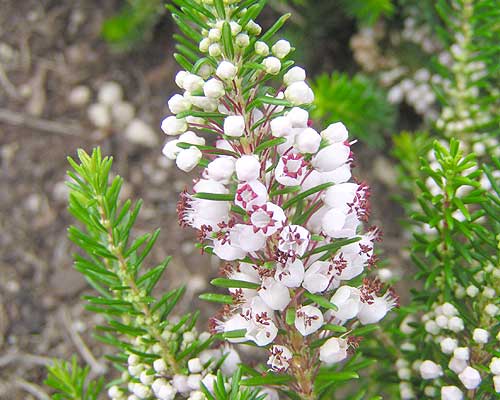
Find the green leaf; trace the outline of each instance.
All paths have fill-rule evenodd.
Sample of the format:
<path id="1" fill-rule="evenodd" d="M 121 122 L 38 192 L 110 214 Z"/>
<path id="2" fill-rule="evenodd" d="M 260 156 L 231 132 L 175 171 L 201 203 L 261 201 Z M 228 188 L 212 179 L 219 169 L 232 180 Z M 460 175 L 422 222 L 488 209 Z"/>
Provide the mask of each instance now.
<path id="1" fill-rule="evenodd" d="M 200 299 L 205 301 L 231 305 L 234 301 L 231 295 L 226 295 L 210 293 L 200 294 L 199 297 Z"/>
<path id="2" fill-rule="evenodd" d="M 209 193 L 199 192 L 193 195 L 194 199 L 195 198 L 207 200 L 220 201 L 234 201 L 235 194 L 219 194 Z"/>
<path id="3" fill-rule="evenodd" d="M 260 284 L 239 280 L 235 280 L 223 278 L 217 278 L 210 281 L 213 286 L 225 288 L 231 288 L 254 289 L 258 289 L 262 286 Z"/>
<path id="4" fill-rule="evenodd" d="M 335 311 L 338 311 L 338 307 L 323 297 L 318 295 L 316 295 L 306 291 L 303 295 L 306 298 L 312 301 L 317 304 L 321 307 Z"/>

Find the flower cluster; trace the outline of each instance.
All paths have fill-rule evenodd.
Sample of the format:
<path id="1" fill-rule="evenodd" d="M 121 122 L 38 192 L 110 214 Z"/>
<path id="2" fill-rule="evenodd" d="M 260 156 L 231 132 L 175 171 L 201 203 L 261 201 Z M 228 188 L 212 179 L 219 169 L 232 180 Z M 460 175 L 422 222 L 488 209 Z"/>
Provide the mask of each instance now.
<path id="1" fill-rule="evenodd" d="M 109 398 L 113 400 L 135 400 L 146 399 L 173 400 L 180 397 L 192 400 L 203 400 L 207 397 L 201 392 L 201 383 L 212 392 L 216 378 L 215 371 L 217 366 L 224 375 L 231 376 L 237 368 L 240 361 L 238 353 L 228 345 L 216 349 L 208 349 L 201 352 L 194 358 L 188 359 L 186 367 L 173 372 L 172 365 L 167 364 L 164 358 L 160 357 L 151 361 L 147 361 L 134 353 L 129 354 L 127 362 L 127 370 L 122 373 L 121 381 L 126 384 L 126 388 L 115 385 L 110 387 L 108 391 Z M 180 343 L 179 351 L 183 351 L 194 344 L 206 342 L 211 336 L 207 331 L 199 334 L 194 330 L 182 332 L 175 332 L 175 326 L 168 325 L 162 332 L 162 338 L 167 341 Z M 153 354 L 161 354 L 160 344 L 150 345 L 150 339 L 143 337 L 137 339 L 134 348 L 139 352 Z"/>
<path id="2" fill-rule="evenodd" d="M 300 360 L 308 343 L 319 339 L 325 341 L 319 351 L 319 360 L 329 365 L 346 359 L 348 350 L 356 347 L 357 339 L 350 336 L 345 325 L 370 324 L 379 322 L 397 302 L 396 295 L 379 282 L 361 278 L 366 268 L 374 264 L 374 242 L 381 236 L 374 227 L 364 234 L 360 232 L 370 213 L 369 200 L 370 191 L 366 184 L 351 180 L 352 156 L 347 129 L 340 121 L 318 132 L 309 118 L 308 107 L 314 100 L 313 92 L 306 82 L 306 71 L 286 59 L 293 47 L 284 39 L 271 43 L 258 39 L 261 28 L 251 20 L 244 27 L 234 20 L 230 22 L 212 21 L 198 46 L 218 61 L 215 69 L 210 66 L 197 74 L 183 70 L 177 74 L 176 83 L 185 92 L 173 96 L 168 103 L 173 116 L 166 117 L 161 126 L 166 135 L 179 137 L 165 143 L 163 154 L 174 161 L 181 170 L 189 172 L 198 166 L 204 167 L 192 188 L 183 192 L 178 205 L 180 224 L 197 229 L 201 248 L 223 260 L 222 277 L 213 281 L 216 285 L 228 288 L 232 298 L 210 325 L 213 331 L 226 334 L 229 341 L 236 343 L 248 341 L 270 349 L 269 363 L 272 370 L 280 372 L 302 368 Z M 262 84 L 275 76 L 280 76 L 279 89 L 273 89 Z M 224 43 L 224 32 L 231 32 L 232 44 Z M 338 337 L 331 334 L 332 325 L 345 334 Z M 247 47 L 253 45 L 252 56 L 245 57 Z M 210 133 L 209 141 L 194 131 Z M 249 73 L 247 63 L 258 66 Z"/>
<path id="3" fill-rule="evenodd" d="M 412 379 L 423 380 L 428 382 L 424 389 L 424 394 L 429 397 L 436 397 L 441 392 L 441 399 L 454 400 L 460 400 L 464 398 L 464 391 L 476 389 L 488 375 L 487 370 L 493 377 L 493 390 L 500 394 L 500 360 L 496 357 L 489 356 L 488 347 L 499 347 L 493 343 L 500 341 L 500 332 L 496 337 L 492 337 L 489 327 L 491 322 L 498 315 L 499 309 L 493 302 L 497 295 L 495 290 L 487 286 L 483 291 L 483 296 L 486 300 L 482 320 L 484 327 L 467 327 L 455 305 L 448 303 L 434 306 L 432 310 L 420 318 L 427 336 L 425 340 L 429 343 L 434 343 L 438 351 L 438 355 L 433 359 L 427 359 L 423 360 L 419 357 L 410 364 L 405 358 L 399 358 L 396 364 L 399 379 L 401 380 L 400 389 L 402 399 L 413 399 L 417 398 L 411 384 Z M 414 321 L 405 320 L 400 328 L 404 334 L 411 335 L 414 331 Z M 402 346 L 402 350 L 408 353 L 416 352 L 416 348 L 407 344 Z M 469 295 L 478 296 L 471 289 Z M 454 383 L 457 379 L 460 383 L 460 387 Z M 456 379 L 450 379 L 455 374 Z"/>

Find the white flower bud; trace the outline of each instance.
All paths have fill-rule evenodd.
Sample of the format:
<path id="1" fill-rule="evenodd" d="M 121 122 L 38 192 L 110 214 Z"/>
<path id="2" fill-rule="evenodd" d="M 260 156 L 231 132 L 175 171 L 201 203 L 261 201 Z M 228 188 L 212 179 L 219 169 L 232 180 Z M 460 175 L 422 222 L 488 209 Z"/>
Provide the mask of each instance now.
<path id="1" fill-rule="evenodd" d="M 188 149 L 182 150 L 177 156 L 176 160 L 176 164 L 178 168 L 185 172 L 189 172 L 193 170 L 197 166 L 200 161 L 202 157 L 202 152 L 196 147 L 193 146 Z"/>
<path id="2" fill-rule="evenodd" d="M 232 21 L 231 20 L 230 25 L 232 36 L 236 36 L 237 35 L 241 32 L 242 28 L 236 21 Z"/>
<path id="3" fill-rule="evenodd" d="M 479 292 L 479 290 L 476 286 L 472 285 L 471 285 L 466 288 L 466 293 L 469 297 L 473 298 L 476 297 Z"/>
<path id="4" fill-rule="evenodd" d="M 143 371 L 140 375 L 139 380 L 140 378 L 141 383 L 145 385 L 150 386 L 153 382 L 155 378 L 155 375 L 147 372 L 148 371 Z"/>
<path id="5" fill-rule="evenodd" d="M 186 71 L 182 70 L 177 73 L 175 78 L 175 82 L 179 88 L 184 89 L 184 81 L 185 79 L 190 73 Z"/>
<path id="6" fill-rule="evenodd" d="M 342 361 L 347 358 L 347 351 L 348 345 L 346 339 L 337 338 L 333 337 L 326 341 L 320 348 L 320 360 L 326 364 L 334 364 Z"/>
<path id="7" fill-rule="evenodd" d="M 291 122 L 289 118 L 285 116 L 279 116 L 271 121 L 271 123 L 270 123 L 272 135 L 276 137 L 281 137 L 290 135 L 292 131 L 292 126 Z"/>
<path id="8" fill-rule="evenodd" d="M 252 181 L 258 179 L 260 173 L 261 165 L 257 157 L 253 155 L 244 155 L 236 161 L 235 166 L 237 177 L 239 181 Z"/>
<path id="9" fill-rule="evenodd" d="M 410 380 L 411 378 L 411 370 L 408 368 L 401 368 L 397 370 L 398 378 L 401 380 Z"/>
<path id="10" fill-rule="evenodd" d="M 466 361 L 469 360 L 470 352 L 469 353 L 469 348 L 465 347 L 459 347 L 455 349 L 453 353 L 455 358 Z"/>
<path id="11" fill-rule="evenodd" d="M 206 53 L 208 50 L 211 44 L 211 43 L 210 39 L 206 38 L 205 38 L 201 40 L 199 44 L 199 49 L 202 53 Z"/>
<path id="12" fill-rule="evenodd" d="M 162 150 L 162 154 L 167 158 L 171 160 L 176 160 L 177 156 L 182 149 L 176 145 L 181 142 L 180 141 L 176 139 L 170 141 L 165 144 Z"/>
<path id="13" fill-rule="evenodd" d="M 448 368 L 457 374 L 458 374 L 464 370 L 467 366 L 467 361 L 459 359 L 453 356 L 448 364 Z"/>
<path id="14" fill-rule="evenodd" d="M 436 324 L 442 329 L 447 328 L 448 324 L 448 318 L 444 315 L 438 315 L 435 320 Z"/>
<path id="15" fill-rule="evenodd" d="M 269 47 L 266 43 L 261 41 L 257 41 L 255 44 L 255 51 L 257 55 L 264 57 L 268 56 L 270 51 L 269 48 Z"/>
<path id="16" fill-rule="evenodd" d="M 241 48 L 245 48 L 249 46 L 250 42 L 250 39 L 248 35 L 246 34 L 241 33 L 236 36 L 235 42 L 237 46 Z"/>
<path id="17" fill-rule="evenodd" d="M 110 387 L 108 390 L 108 396 L 112 399 L 117 398 L 122 396 L 123 394 L 119 387 L 115 385 L 115 386 Z"/>
<path id="18" fill-rule="evenodd" d="M 288 86 L 292 84 L 293 83 L 298 82 L 305 81 L 306 77 L 306 72 L 303 68 L 296 66 L 292 68 L 284 75 L 283 80 L 286 86 Z"/>
<path id="19" fill-rule="evenodd" d="M 312 162 L 313 167 L 317 169 L 320 172 L 329 172 L 334 170 L 343 165 L 348 161 L 350 154 L 350 148 L 341 143 L 336 143 L 326 147 L 322 149 L 313 157 Z"/>
<path id="20" fill-rule="evenodd" d="M 460 380 L 465 387 L 470 390 L 476 389 L 478 387 L 482 380 L 480 375 L 478 371 L 468 365 L 458 376 Z"/>
<path id="21" fill-rule="evenodd" d="M 167 367 L 165 361 L 162 359 L 158 359 L 153 362 L 153 368 L 156 372 L 161 374 L 167 370 Z"/>
<path id="22" fill-rule="evenodd" d="M 429 397 L 436 397 L 438 392 L 437 393 L 437 388 L 433 386 L 426 386 L 424 389 L 424 394 Z"/>
<path id="23" fill-rule="evenodd" d="M 493 357 L 489 365 L 490 372 L 494 375 L 500 375 L 500 358 L 496 357 Z"/>
<path id="24" fill-rule="evenodd" d="M 200 374 L 194 374 L 188 376 L 187 383 L 190 389 L 193 390 L 198 390 L 200 387 L 200 383 L 202 378 Z"/>
<path id="25" fill-rule="evenodd" d="M 285 58 L 290 52 L 291 51 L 291 47 L 290 43 L 286 40 L 278 40 L 280 41 L 276 42 L 272 49 L 273 54 L 278 58 L 281 59 Z"/>
<path id="26" fill-rule="evenodd" d="M 178 137 L 179 142 L 184 143 L 186 143 L 194 145 L 205 145 L 205 139 L 196 135 L 193 131 L 187 131 Z"/>
<path id="27" fill-rule="evenodd" d="M 285 98 L 293 104 L 293 105 L 298 106 L 307 104 L 311 104 L 314 100 L 314 94 L 312 90 L 306 83 L 302 81 L 303 82 L 295 82 L 290 85 L 285 91 Z"/>
<path id="28" fill-rule="evenodd" d="M 443 372 L 441 366 L 437 364 L 430 360 L 427 360 L 423 361 L 419 368 L 422 378 L 426 380 L 433 379 L 435 379 L 443 375 Z"/>
<path id="29" fill-rule="evenodd" d="M 208 38 L 213 42 L 219 41 L 221 39 L 222 35 L 221 29 L 213 28 L 209 30 L 208 34 Z"/>
<path id="30" fill-rule="evenodd" d="M 280 72 L 281 68 L 281 63 L 279 59 L 271 56 L 264 59 L 262 63 L 265 68 L 267 73 L 272 75 L 276 75 Z"/>
<path id="31" fill-rule="evenodd" d="M 127 361 L 128 363 L 128 365 L 133 365 L 133 366 L 137 365 L 140 361 L 140 357 L 135 354 L 130 354 Z"/>
<path id="32" fill-rule="evenodd" d="M 306 128 L 301 132 L 297 135 L 295 144 L 298 150 L 302 153 L 312 154 L 316 153 L 319 149 L 321 142 L 321 137 L 318 132 L 311 128 Z"/>
<path id="33" fill-rule="evenodd" d="M 443 386 L 441 389 L 441 400 L 463 400 L 463 394 L 458 387 L 454 386 Z"/>
<path id="34" fill-rule="evenodd" d="M 238 71 L 236 66 L 230 62 L 226 61 L 222 61 L 219 65 L 216 71 L 216 75 L 220 78 L 224 80 L 233 80 L 236 76 Z"/>
<path id="35" fill-rule="evenodd" d="M 486 314 L 487 314 L 492 317 L 495 317 L 499 312 L 499 307 L 494 304 L 491 303 L 487 305 L 484 310 Z"/>
<path id="36" fill-rule="evenodd" d="M 444 303 L 441 308 L 442 308 L 442 311 L 443 315 L 450 317 L 452 317 L 458 315 L 458 311 L 456 308 L 456 307 L 449 303 Z"/>
<path id="37" fill-rule="evenodd" d="M 187 380 L 187 376 L 178 374 L 174 375 L 174 376 L 172 380 L 172 384 L 175 389 L 180 393 L 185 393 L 190 391 L 190 389 Z"/>
<path id="38" fill-rule="evenodd" d="M 451 317 L 448 323 L 448 328 L 454 332 L 459 332 L 463 330 L 464 328 L 464 323 L 462 319 L 458 317 Z"/>
<path id="39" fill-rule="evenodd" d="M 138 383 L 134 385 L 133 390 L 134 395 L 135 395 L 140 399 L 144 399 L 150 396 L 150 390 L 147 386 Z"/>
<path id="40" fill-rule="evenodd" d="M 489 335 L 488 331 L 485 330 L 480 328 L 476 328 L 473 332 L 473 339 L 476 343 L 480 344 L 484 344 L 488 342 L 489 338 Z"/>
<path id="41" fill-rule="evenodd" d="M 324 130 L 321 132 L 321 136 L 329 143 L 327 144 L 342 143 L 348 140 L 348 132 L 345 126 L 342 122 L 337 122 L 330 125 Z"/>
<path id="42" fill-rule="evenodd" d="M 440 342 L 441 351 L 445 354 L 452 354 L 454 351 L 458 346 L 458 342 L 456 339 L 450 338 L 449 337 L 444 339 Z"/>
<path id="43" fill-rule="evenodd" d="M 169 116 L 162 121 L 161 128 L 165 134 L 174 136 L 182 133 L 187 130 L 187 122 L 185 118 L 179 119 L 174 116 Z"/>
<path id="44" fill-rule="evenodd" d="M 231 137 L 240 137 L 244 134 L 245 130 L 245 121 L 243 116 L 236 115 L 238 116 L 230 116 L 225 119 L 224 124 L 224 134 Z"/>
<path id="45" fill-rule="evenodd" d="M 191 104 L 189 100 L 188 100 L 183 96 L 179 94 L 176 94 L 170 98 L 168 102 L 168 106 L 170 110 L 173 114 L 177 114 L 182 112 L 187 111 L 191 108 Z"/>
<path id="46" fill-rule="evenodd" d="M 204 84 L 204 80 L 199 76 L 195 74 L 190 73 L 184 78 L 183 83 L 184 89 L 191 93 L 194 93 L 202 90 Z"/>
<path id="47" fill-rule="evenodd" d="M 203 367 L 199 358 L 193 358 L 188 361 L 188 368 L 190 373 L 195 374 L 201 372 L 203 369 Z"/>
<path id="48" fill-rule="evenodd" d="M 309 117 L 309 113 L 305 110 L 299 107 L 293 107 L 287 114 L 286 112 L 286 117 L 291 121 L 292 125 L 292 127 L 297 128 L 304 128 L 308 127 Z"/>
<path id="49" fill-rule="evenodd" d="M 494 389 L 496 393 L 500 393 L 500 375 L 497 375 L 493 377 Z"/>
<path id="50" fill-rule="evenodd" d="M 219 157 L 208 164 L 206 171 L 207 175 L 210 179 L 224 183 L 228 183 L 230 180 L 233 173 L 234 173 L 235 167 L 234 159 L 227 157 Z"/>
<path id="51" fill-rule="evenodd" d="M 208 48 L 208 52 L 211 57 L 220 57 L 222 54 L 222 48 L 220 44 L 218 43 L 212 43 Z"/>

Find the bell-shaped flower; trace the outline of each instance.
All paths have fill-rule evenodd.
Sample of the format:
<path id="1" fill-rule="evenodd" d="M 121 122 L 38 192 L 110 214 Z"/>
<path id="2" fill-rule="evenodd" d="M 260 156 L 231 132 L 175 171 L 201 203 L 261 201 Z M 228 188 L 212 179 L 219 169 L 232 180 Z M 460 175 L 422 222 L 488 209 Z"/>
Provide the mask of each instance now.
<path id="1" fill-rule="evenodd" d="M 217 157 L 216 159 L 209 163 L 205 171 L 205 177 L 225 184 L 229 183 L 234 172 L 234 159 L 231 157 L 223 156 L 221 157 Z"/>
<path id="2" fill-rule="evenodd" d="M 295 322 L 294 323 L 296 328 L 303 336 L 307 336 L 317 331 L 322 327 L 324 322 L 324 318 L 322 312 L 316 307 L 309 305 L 297 309 L 296 314 Z"/>
<path id="3" fill-rule="evenodd" d="M 355 196 L 358 189 L 359 185 L 355 183 L 343 183 L 341 184 L 337 184 L 327 189 L 324 195 L 323 200 L 326 205 L 331 208 L 334 208 L 341 211 L 346 215 L 350 209 L 350 204 L 352 204 Z"/>
<path id="4" fill-rule="evenodd" d="M 276 118 L 275 118 L 270 122 L 271 132 L 274 137 L 284 137 L 290 135 L 292 131 L 292 123 L 290 119 L 286 116 L 280 116 Z"/>
<path id="5" fill-rule="evenodd" d="M 337 122 L 330 125 L 324 130 L 321 133 L 322 138 L 329 144 L 340 143 L 347 141 L 348 137 L 348 132 L 345 126 L 342 122 Z"/>
<path id="6" fill-rule="evenodd" d="M 335 143 L 322 149 L 314 156 L 312 160 L 312 164 L 314 168 L 321 172 L 327 172 L 332 171 L 338 168 L 344 164 L 349 160 L 350 154 L 350 147 L 342 143 Z"/>
<path id="7" fill-rule="evenodd" d="M 178 118 L 175 116 L 169 116 L 163 120 L 161 124 L 161 128 L 165 134 L 173 136 L 178 135 L 186 131 L 188 127 L 186 119 L 182 118 Z"/>
<path id="8" fill-rule="evenodd" d="M 224 134 L 231 137 L 240 137 L 244 134 L 245 128 L 245 121 L 244 117 L 239 115 L 229 116 L 224 120 Z"/>
<path id="9" fill-rule="evenodd" d="M 337 306 L 337 310 L 331 310 L 329 315 L 331 315 L 341 322 L 344 322 L 355 317 L 358 313 L 361 307 L 360 290 L 356 288 L 345 285 L 344 286 L 340 286 L 330 300 L 331 303 Z"/>
<path id="10" fill-rule="evenodd" d="M 267 363 L 271 368 L 274 372 L 283 373 L 287 371 L 290 365 L 290 362 L 293 357 L 292 353 L 287 347 L 279 345 L 273 345 L 270 350 L 270 355 Z"/>
<path id="11" fill-rule="evenodd" d="M 315 261 L 306 269 L 302 286 L 311 293 L 320 293 L 325 291 L 329 286 L 332 280 L 334 272 L 333 266 L 330 262 L 324 261 Z"/>
<path id="12" fill-rule="evenodd" d="M 321 142 L 321 137 L 318 132 L 311 128 L 306 128 L 296 135 L 295 142 L 295 147 L 302 153 L 309 154 L 313 154 L 317 152 L 320 146 Z"/>
<path id="13" fill-rule="evenodd" d="M 331 365 L 342 361 L 347 358 L 347 354 L 348 344 L 347 340 L 340 338 L 336 338 L 334 337 L 327 340 L 320 348 L 320 360 L 326 364 Z"/>
<path id="14" fill-rule="evenodd" d="M 283 76 L 283 80 L 286 86 L 288 86 L 293 83 L 296 82 L 305 81 L 306 77 L 306 72 L 303 68 L 296 66 L 292 68 Z"/>
<path id="15" fill-rule="evenodd" d="M 250 211 L 250 221 L 255 232 L 260 232 L 266 236 L 271 236 L 279 230 L 282 229 L 286 221 L 286 217 L 284 212 L 281 207 L 278 206 L 273 203 L 268 202 L 268 203 L 261 205 L 254 205 Z"/>
<path id="16" fill-rule="evenodd" d="M 228 279 L 241 281 L 259 284 L 261 283 L 261 279 L 255 266 L 247 263 L 242 262 L 234 269 L 230 270 L 227 274 Z M 248 301 L 257 295 L 257 290 L 244 288 L 242 289 L 234 288 L 230 288 L 229 291 L 232 295 L 233 294 L 241 293 L 246 300 Z"/>
<path id="17" fill-rule="evenodd" d="M 363 273 L 365 267 L 366 261 L 364 257 L 356 253 L 339 253 L 334 257 L 334 261 L 337 271 L 337 278 L 342 281 L 346 281 L 350 280 Z"/>
<path id="18" fill-rule="evenodd" d="M 331 171 L 325 172 L 321 172 L 321 176 L 322 182 L 320 183 L 329 183 L 340 184 L 346 182 L 350 180 L 352 176 L 351 165 L 348 163 L 346 163 Z"/>
<path id="19" fill-rule="evenodd" d="M 256 345 L 261 347 L 270 344 L 276 337 L 278 333 L 278 329 L 272 320 L 267 313 L 261 313 L 255 315 L 251 320 L 245 336 L 247 340 L 253 341 Z"/>
<path id="20" fill-rule="evenodd" d="M 293 129 L 294 128 L 306 128 L 308 127 L 309 117 L 309 113 L 305 110 L 299 107 L 294 107 L 284 115 L 291 121 Z"/>
<path id="21" fill-rule="evenodd" d="M 266 235 L 260 231 L 256 231 L 252 225 L 238 224 L 234 226 L 238 236 L 238 246 L 247 252 L 255 252 L 261 250 L 265 247 L 266 243 Z"/>
<path id="22" fill-rule="evenodd" d="M 228 261 L 233 261 L 240 260 L 246 257 L 247 252 L 240 247 L 237 243 L 238 236 L 235 231 L 226 233 L 223 237 L 214 239 L 213 244 L 213 248 L 214 252 L 221 260 Z"/>
<path id="23" fill-rule="evenodd" d="M 301 154 L 293 153 L 289 152 L 289 153 L 281 157 L 276 167 L 275 172 L 275 176 L 277 181 L 281 184 L 285 186 L 295 186 L 300 185 L 306 174 L 307 170 L 307 163 L 304 158 Z"/>
<path id="24" fill-rule="evenodd" d="M 383 319 L 389 311 L 397 305 L 397 300 L 389 290 L 381 297 L 377 296 L 373 296 L 373 300 L 368 302 L 363 302 L 359 311 L 358 316 L 359 321 L 364 325 L 376 323 Z"/>
<path id="25" fill-rule="evenodd" d="M 201 229 L 204 225 L 214 230 L 219 230 L 219 224 L 226 222 L 229 218 L 230 205 L 229 202 L 201 199 L 195 198 L 186 193 L 182 193 L 178 207 L 179 219 L 182 223 L 197 229 Z M 203 193 L 226 194 L 229 192 L 222 183 L 211 180 L 203 179 L 194 185 L 193 189 L 195 193 Z"/>
<path id="26" fill-rule="evenodd" d="M 303 81 L 298 81 L 300 82 L 295 82 L 288 86 L 285 92 L 285 98 L 293 104 L 293 105 L 298 106 L 302 105 L 311 104 L 314 100 L 314 93 L 310 87 Z"/>
<path id="27" fill-rule="evenodd" d="M 289 225 L 284 227 L 280 234 L 278 245 L 278 249 L 292 257 L 303 256 L 308 247 L 310 240 L 311 235 L 305 228 L 299 225 Z"/>
<path id="28" fill-rule="evenodd" d="M 258 293 L 261 298 L 267 306 L 274 310 L 283 311 L 289 304 L 291 299 L 288 287 L 284 285 L 280 282 L 271 277 L 268 277 L 263 280 L 261 288 Z"/>
<path id="29" fill-rule="evenodd" d="M 253 155 L 244 155 L 236 161 L 235 166 L 237 177 L 239 181 L 253 181 L 258 179 L 260 174 L 261 165 L 257 157 Z"/>
<path id="30" fill-rule="evenodd" d="M 257 180 L 252 181 L 241 183 L 238 185 L 235 198 L 235 204 L 248 211 L 252 209 L 254 205 L 262 205 L 266 203 L 268 198 L 267 190 L 264 184 Z"/>
<path id="31" fill-rule="evenodd" d="M 240 314 L 235 314 L 225 321 L 219 326 L 217 330 L 221 332 L 225 333 L 242 330 L 248 330 L 251 323 L 248 319 L 244 317 Z M 244 337 L 240 337 L 236 338 L 230 338 L 225 339 L 232 343 L 242 343 L 248 340 Z"/>
<path id="32" fill-rule="evenodd" d="M 332 238 L 344 238 L 357 236 L 356 235 L 357 230 L 361 223 L 357 217 L 356 213 L 350 213 L 346 215 L 341 211 L 337 209 L 331 209 L 325 213 L 321 221 L 322 225 L 322 231 L 328 236 Z"/>
<path id="33" fill-rule="evenodd" d="M 178 153 L 176 160 L 176 164 L 179 169 L 185 172 L 189 172 L 193 170 L 198 164 L 203 156 L 201 151 L 196 147 L 193 146 L 188 149 L 185 149 Z"/>
<path id="34" fill-rule="evenodd" d="M 284 264 L 278 263 L 275 274 L 274 278 L 281 283 L 289 288 L 293 288 L 300 287 L 303 281 L 305 272 L 304 271 L 304 266 L 301 260 L 297 259 L 295 260 L 289 260 Z"/>
<path id="35" fill-rule="evenodd" d="M 182 150 L 177 144 L 181 142 L 175 138 L 174 140 L 168 141 L 164 146 L 162 150 L 162 154 L 166 157 L 171 160 L 176 160 L 177 156 Z"/>

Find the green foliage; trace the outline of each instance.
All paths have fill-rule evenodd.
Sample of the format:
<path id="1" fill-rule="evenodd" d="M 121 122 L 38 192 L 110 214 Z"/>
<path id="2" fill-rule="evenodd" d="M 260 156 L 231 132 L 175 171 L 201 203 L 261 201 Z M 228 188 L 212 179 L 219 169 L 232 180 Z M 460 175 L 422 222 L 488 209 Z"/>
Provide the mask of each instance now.
<path id="1" fill-rule="evenodd" d="M 240 367 L 233 375 L 230 382 L 224 377 L 220 371 L 218 372 L 216 382 L 215 380 L 213 394 L 204 386 L 202 386 L 202 391 L 208 400 L 264 400 L 267 395 L 262 395 L 258 389 L 243 388 L 242 375 L 242 370 Z"/>
<path id="2" fill-rule="evenodd" d="M 369 79 L 361 75 L 356 75 L 351 79 L 345 74 L 335 72 L 331 76 L 324 74 L 315 81 L 313 86 L 316 97 L 315 103 L 316 107 L 313 111 L 313 116 L 327 123 L 342 121 L 352 135 L 373 147 L 379 148 L 384 145 L 384 134 L 394 129 L 395 113 L 394 107 L 386 100 L 386 94 Z"/>
<path id="3" fill-rule="evenodd" d="M 105 40 L 115 49 L 121 51 L 125 51 L 130 50 L 145 41 L 155 25 L 165 12 L 162 0 L 127 0 L 126 3 L 118 13 L 104 22 L 102 29 L 102 34 Z"/>
<path id="4" fill-rule="evenodd" d="M 341 0 L 340 2 L 346 13 L 358 20 L 361 24 L 372 25 L 382 17 L 391 17 L 395 10 L 392 0 Z"/>
<path id="5" fill-rule="evenodd" d="M 48 368 L 48 376 L 44 383 L 57 391 L 52 396 L 52 400 L 97 400 L 104 384 L 102 378 L 97 381 L 89 380 L 88 378 L 90 367 L 81 368 L 78 364 L 76 356 L 73 356 L 71 363 L 63 361 L 59 361 L 55 360 Z"/>

